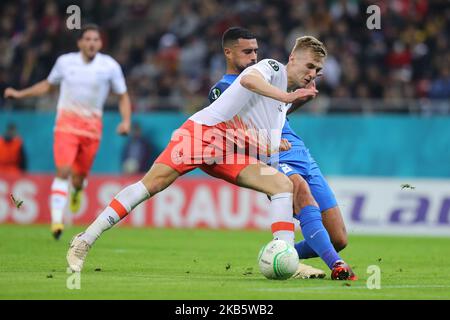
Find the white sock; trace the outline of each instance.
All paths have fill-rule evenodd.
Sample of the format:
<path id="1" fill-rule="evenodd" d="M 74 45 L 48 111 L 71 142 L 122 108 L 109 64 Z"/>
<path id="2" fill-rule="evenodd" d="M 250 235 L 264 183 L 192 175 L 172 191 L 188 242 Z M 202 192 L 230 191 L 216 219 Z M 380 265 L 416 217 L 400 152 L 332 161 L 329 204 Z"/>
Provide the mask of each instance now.
<path id="1" fill-rule="evenodd" d="M 294 231 L 293 214 L 293 193 L 281 193 L 272 196 L 269 211 L 271 215 L 271 227 L 274 239 L 278 239 L 286 241 L 290 245 L 294 246 L 295 235 Z"/>
<path id="2" fill-rule="evenodd" d="M 109 229 L 122 219 L 126 217 L 134 208 L 142 202 L 150 197 L 149 192 L 141 181 L 138 182 L 127 187 L 118 193 L 108 206 L 104 209 L 96 219 L 87 229 L 81 238 L 86 241 L 91 245 L 94 243 L 103 232 Z"/>
<path id="3" fill-rule="evenodd" d="M 61 179 L 56 177 L 53 181 L 51 188 L 50 204 L 51 210 L 51 214 L 52 224 L 63 224 L 63 216 L 65 207 L 67 203 L 68 198 L 69 184 L 67 179 Z"/>

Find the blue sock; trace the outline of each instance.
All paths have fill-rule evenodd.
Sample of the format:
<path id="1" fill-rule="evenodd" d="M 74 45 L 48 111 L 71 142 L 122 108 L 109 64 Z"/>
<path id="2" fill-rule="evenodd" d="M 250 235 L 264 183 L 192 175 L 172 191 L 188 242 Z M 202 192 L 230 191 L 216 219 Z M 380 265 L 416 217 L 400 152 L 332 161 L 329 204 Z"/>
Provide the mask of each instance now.
<path id="1" fill-rule="evenodd" d="M 305 240 L 298 243 L 295 246 L 300 258 L 304 259 L 313 257 L 313 252 L 320 256 L 331 270 L 336 261 L 341 259 L 332 244 L 328 233 L 323 225 L 320 211 L 318 207 L 314 206 L 307 206 L 302 208 L 300 213 L 295 216 L 300 222 L 301 229 Z"/>
<path id="2" fill-rule="evenodd" d="M 318 257 L 317 253 L 307 244 L 306 240 L 303 240 L 295 244 L 295 246 L 294 246 L 298 253 L 300 259 L 306 259 L 311 258 Z"/>

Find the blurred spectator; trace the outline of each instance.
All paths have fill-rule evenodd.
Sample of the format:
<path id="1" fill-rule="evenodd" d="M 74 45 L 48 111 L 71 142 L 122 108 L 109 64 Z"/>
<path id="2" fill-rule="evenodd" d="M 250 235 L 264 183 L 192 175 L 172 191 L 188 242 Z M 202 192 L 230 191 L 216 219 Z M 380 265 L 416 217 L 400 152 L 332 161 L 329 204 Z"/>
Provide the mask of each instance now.
<path id="1" fill-rule="evenodd" d="M 151 162 L 152 158 L 152 149 L 150 145 L 147 141 L 142 135 L 142 131 L 140 125 L 135 122 L 132 126 L 130 135 L 129 140 L 126 145 L 123 151 L 122 158 L 122 168 L 124 173 L 131 174 L 142 173 L 147 172 L 150 167 Z"/>
<path id="2" fill-rule="evenodd" d="M 7 173 L 12 174 L 19 174 L 26 170 L 26 161 L 24 149 L 22 140 L 17 134 L 15 125 L 11 123 L 7 127 L 7 129 L 4 136 L 0 136 L 0 173 L 5 174 Z"/>
<path id="3" fill-rule="evenodd" d="M 423 105 L 422 113 L 426 115 L 439 114 L 449 114 L 450 112 L 450 64 L 448 63 L 443 65 L 439 72 L 438 77 L 431 82 L 429 90 L 429 96 L 432 100 Z"/>

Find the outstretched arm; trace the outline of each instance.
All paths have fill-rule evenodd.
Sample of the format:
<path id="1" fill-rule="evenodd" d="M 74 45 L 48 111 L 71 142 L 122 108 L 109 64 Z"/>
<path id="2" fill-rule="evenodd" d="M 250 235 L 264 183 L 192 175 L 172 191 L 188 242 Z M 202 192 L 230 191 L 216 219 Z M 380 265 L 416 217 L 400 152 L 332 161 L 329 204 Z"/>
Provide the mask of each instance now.
<path id="1" fill-rule="evenodd" d="M 310 97 L 314 97 L 316 93 L 314 89 L 298 89 L 292 92 L 286 92 L 272 85 L 264 79 L 263 75 L 259 71 L 255 70 L 250 70 L 249 72 L 241 77 L 240 84 L 247 89 L 261 95 L 286 103 L 291 103 L 300 99 L 304 99 Z"/>
<path id="2" fill-rule="evenodd" d="M 119 95 L 119 109 L 122 119 L 121 123 L 118 125 L 117 129 L 117 133 L 122 135 L 126 135 L 129 133 L 131 125 L 131 104 L 128 92 L 122 93 L 124 94 Z"/>
<path id="3" fill-rule="evenodd" d="M 30 87 L 20 90 L 16 90 L 10 87 L 7 88 L 4 93 L 4 97 L 6 98 L 10 98 L 19 99 L 39 96 L 43 95 L 47 93 L 51 90 L 53 86 L 47 81 L 49 80 L 43 80 Z"/>

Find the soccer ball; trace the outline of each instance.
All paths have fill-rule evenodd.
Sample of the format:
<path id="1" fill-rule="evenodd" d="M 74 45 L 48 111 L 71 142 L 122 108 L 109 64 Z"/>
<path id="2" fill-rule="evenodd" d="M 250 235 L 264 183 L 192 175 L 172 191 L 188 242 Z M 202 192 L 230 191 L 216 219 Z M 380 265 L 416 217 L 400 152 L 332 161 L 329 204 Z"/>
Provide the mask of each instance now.
<path id="1" fill-rule="evenodd" d="M 298 267 L 299 261 L 299 257 L 295 248 L 283 240 L 273 240 L 261 248 L 258 257 L 258 263 L 261 273 L 268 279 L 284 280 L 293 276 Z"/>

